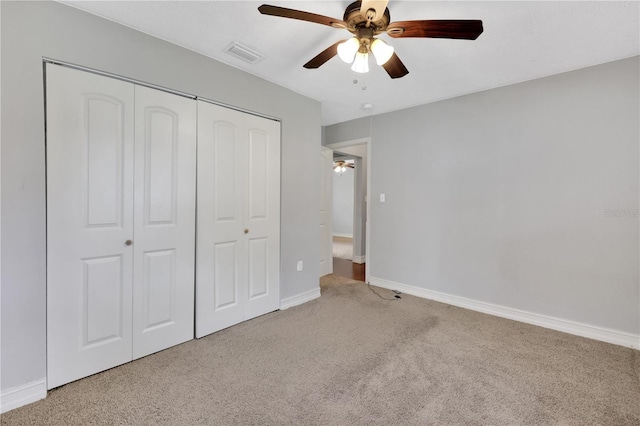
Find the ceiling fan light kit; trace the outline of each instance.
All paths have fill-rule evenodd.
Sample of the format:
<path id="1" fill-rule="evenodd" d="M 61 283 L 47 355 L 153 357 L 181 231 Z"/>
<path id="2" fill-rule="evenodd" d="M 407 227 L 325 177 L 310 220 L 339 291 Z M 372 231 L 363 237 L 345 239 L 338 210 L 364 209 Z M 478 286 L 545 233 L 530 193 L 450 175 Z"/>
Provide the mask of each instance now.
<path id="1" fill-rule="evenodd" d="M 257 9 L 263 14 L 301 20 L 320 24 L 340 29 L 347 29 L 354 37 L 333 44 L 306 63 L 304 67 L 308 69 L 318 68 L 337 54 L 345 63 L 352 63 L 352 70 L 361 73 L 369 72 L 368 54 L 373 53 L 377 64 L 382 66 L 391 78 L 400 78 L 410 73 L 395 52 L 394 48 L 375 36 L 384 32 L 391 37 L 396 38 L 412 37 L 417 38 L 442 38 L 475 40 L 483 31 L 482 20 L 423 20 L 390 22 L 390 14 L 387 5 L 389 0 L 366 0 L 352 2 L 345 10 L 343 20 L 292 9 L 269 5 L 262 5 Z"/>
<path id="2" fill-rule="evenodd" d="M 377 65 L 383 65 L 389 61 L 394 53 L 394 47 L 389 45 L 381 39 L 375 39 L 372 43 L 370 49 L 376 59 Z"/>
<path id="3" fill-rule="evenodd" d="M 355 37 L 353 37 L 338 45 L 337 48 L 338 55 L 343 62 L 348 63 L 353 63 L 355 56 L 358 51 L 360 47 L 360 41 Z"/>
<path id="4" fill-rule="evenodd" d="M 358 73 L 365 73 L 369 72 L 368 59 L 368 53 L 364 53 L 358 52 L 355 57 L 355 59 L 351 68 L 354 71 Z"/>

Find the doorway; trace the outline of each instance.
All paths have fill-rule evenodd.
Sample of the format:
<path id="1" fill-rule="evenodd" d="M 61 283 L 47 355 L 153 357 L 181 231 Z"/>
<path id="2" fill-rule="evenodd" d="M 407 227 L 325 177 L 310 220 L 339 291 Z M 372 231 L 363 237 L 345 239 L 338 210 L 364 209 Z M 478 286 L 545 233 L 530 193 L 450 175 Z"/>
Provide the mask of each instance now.
<path id="1" fill-rule="evenodd" d="M 357 185 L 356 172 L 361 173 L 362 161 L 361 157 L 335 150 L 333 154 L 332 193 L 332 250 L 333 274 L 360 281 L 364 281 L 365 264 L 359 259 L 354 259 L 354 255 L 359 252 L 359 239 L 354 237 L 354 230 L 360 222 L 356 216 L 356 206 L 361 200 L 357 199 Z"/>
<path id="2" fill-rule="evenodd" d="M 326 145 L 334 151 L 334 162 L 344 162 L 345 167 L 333 173 L 333 194 L 331 251 L 333 255 L 333 274 L 361 281 L 368 281 L 369 232 L 367 196 L 369 187 L 370 149 L 369 138 L 361 139 Z"/>

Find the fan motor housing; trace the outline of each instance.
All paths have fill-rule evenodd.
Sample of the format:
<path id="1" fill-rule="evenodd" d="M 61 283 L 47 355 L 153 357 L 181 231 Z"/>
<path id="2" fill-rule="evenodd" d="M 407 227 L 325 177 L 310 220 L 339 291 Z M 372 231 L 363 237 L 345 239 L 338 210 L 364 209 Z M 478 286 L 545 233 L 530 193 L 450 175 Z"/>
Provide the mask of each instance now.
<path id="1" fill-rule="evenodd" d="M 367 20 L 361 13 L 361 1 L 355 1 L 346 8 L 343 20 L 347 26 L 347 30 L 356 35 L 358 35 L 358 29 L 363 28 L 367 26 Z M 390 21 L 390 13 L 388 8 L 385 8 L 385 11 L 380 20 L 370 22 L 369 28 L 373 28 L 373 36 L 377 35 L 385 31 Z"/>

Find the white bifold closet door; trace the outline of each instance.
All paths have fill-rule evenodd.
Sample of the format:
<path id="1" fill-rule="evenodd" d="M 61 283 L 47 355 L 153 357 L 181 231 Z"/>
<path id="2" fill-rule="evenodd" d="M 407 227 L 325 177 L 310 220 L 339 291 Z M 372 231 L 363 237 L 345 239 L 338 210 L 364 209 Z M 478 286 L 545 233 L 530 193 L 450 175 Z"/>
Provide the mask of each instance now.
<path id="1" fill-rule="evenodd" d="M 133 291 L 133 360 L 194 338 L 196 187 L 196 131 L 197 105 L 194 100 L 136 85 L 135 98 L 135 159 L 133 265 L 134 280 Z"/>
<path id="2" fill-rule="evenodd" d="M 112 367 L 193 338 L 195 214 L 195 142 L 196 108 L 195 101 L 122 81 L 58 66 L 47 64 L 47 364 L 49 389 Z"/>
<path id="3" fill-rule="evenodd" d="M 280 228 L 280 128 L 279 122 L 199 101 L 198 106 L 198 179 L 196 287 L 196 337 L 200 337 L 279 308 Z"/>

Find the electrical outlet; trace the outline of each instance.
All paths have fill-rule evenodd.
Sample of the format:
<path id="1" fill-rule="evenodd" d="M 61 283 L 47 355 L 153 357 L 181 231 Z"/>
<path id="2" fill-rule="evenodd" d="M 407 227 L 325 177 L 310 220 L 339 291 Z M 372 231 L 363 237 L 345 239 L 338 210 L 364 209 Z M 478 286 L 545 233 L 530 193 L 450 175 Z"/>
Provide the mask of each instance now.
<path id="1" fill-rule="evenodd" d="M 303 269 L 303 261 L 301 260 L 297 262 L 297 271 L 302 271 Z"/>

